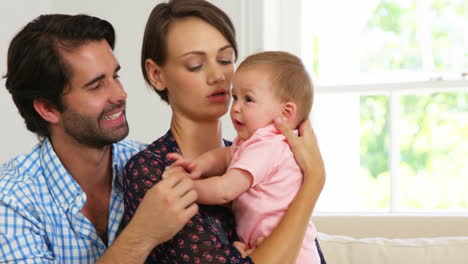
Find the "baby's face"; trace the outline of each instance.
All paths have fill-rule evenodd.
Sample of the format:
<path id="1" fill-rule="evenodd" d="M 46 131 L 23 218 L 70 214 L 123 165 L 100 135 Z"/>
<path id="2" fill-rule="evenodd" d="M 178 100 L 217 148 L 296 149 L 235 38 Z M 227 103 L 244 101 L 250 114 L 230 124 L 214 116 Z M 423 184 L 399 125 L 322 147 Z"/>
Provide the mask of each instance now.
<path id="1" fill-rule="evenodd" d="M 230 112 L 231 119 L 239 137 L 244 140 L 250 138 L 255 131 L 272 123 L 275 118 L 282 114 L 283 103 L 273 94 L 273 88 L 271 84 L 269 70 L 264 67 L 258 67 L 252 66 L 240 70 L 236 72 L 233 81 L 233 87 L 232 92 L 233 100 Z"/>

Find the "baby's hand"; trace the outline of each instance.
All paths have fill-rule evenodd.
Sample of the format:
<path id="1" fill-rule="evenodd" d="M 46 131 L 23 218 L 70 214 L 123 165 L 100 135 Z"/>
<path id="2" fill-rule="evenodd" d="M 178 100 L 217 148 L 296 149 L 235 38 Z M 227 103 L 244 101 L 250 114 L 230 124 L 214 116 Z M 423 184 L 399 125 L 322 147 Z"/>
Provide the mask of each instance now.
<path id="1" fill-rule="evenodd" d="M 200 170 L 195 162 L 189 160 L 184 158 L 181 154 L 177 153 L 173 152 L 175 153 L 168 153 L 166 157 L 170 160 L 174 161 L 171 166 L 179 166 L 185 169 L 189 174 L 192 179 L 196 179 L 200 178 L 201 174 L 201 170 Z"/>
<path id="2" fill-rule="evenodd" d="M 242 258 L 246 258 L 252 251 L 247 247 L 249 246 L 241 242 L 237 241 L 236 240 L 233 244 L 233 245 L 240 253 Z"/>

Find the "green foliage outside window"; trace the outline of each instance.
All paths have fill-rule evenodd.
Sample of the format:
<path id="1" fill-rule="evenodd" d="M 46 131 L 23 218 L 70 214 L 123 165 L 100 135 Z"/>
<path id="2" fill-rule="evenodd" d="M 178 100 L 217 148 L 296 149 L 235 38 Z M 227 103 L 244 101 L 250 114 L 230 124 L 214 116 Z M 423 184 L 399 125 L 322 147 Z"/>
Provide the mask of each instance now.
<path id="1" fill-rule="evenodd" d="M 400 131 L 399 137 L 400 143 L 400 184 L 399 188 L 402 193 L 401 208 L 408 209 L 455 209 L 468 208 L 468 198 L 465 194 L 468 189 L 468 92 L 463 92 L 402 95 L 400 99 L 400 117 L 399 121 Z M 381 190 L 390 186 L 381 183 L 387 181 L 389 172 L 389 163 L 388 96 L 378 96 L 362 96 L 360 101 L 361 115 L 361 170 L 363 177 L 368 178 L 372 182 L 365 194 L 367 198 L 380 197 L 382 204 L 374 205 L 378 208 L 388 208 L 389 197 L 382 197 L 382 193 L 388 196 L 390 192 Z"/>
<path id="2" fill-rule="evenodd" d="M 468 208 L 468 197 L 465 193 L 468 188 L 468 92 L 456 92 L 416 93 L 398 95 L 399 105 L 398 125 L 399 129 L 399 177 L 398 188 L 400 193 L 398 208 L 411 210 L 420 209 L 424 210 L 447 209 L 462 210 Z M 466 0 L 432 0 L 427 8 L 430 23 L 422 25 L 418 12 L 422 1 L 412 0 L 381 0 L 363 30 L 364 38 L 372 40 L 365 43 L 362 49 L 360 68 L 362 72 L 397 71 L 441 71 L 439 72 L 462 71 L 468 69 L 468 36 L 462 32 L 468 32 L 468 5 Z M 360 96 L 360 126 L 361 132 L 360 143 L 361 177 L 369 182 L 368 187 L 362 194 L 370 209 L 388 208 L 390 197 L 389 186 L 390 182 L 389 155 L 390 143 L 389 120 L 389 97 L 385 95 Z M 422 32 L 429 32 L 429 43 L 422 41 Z"/>

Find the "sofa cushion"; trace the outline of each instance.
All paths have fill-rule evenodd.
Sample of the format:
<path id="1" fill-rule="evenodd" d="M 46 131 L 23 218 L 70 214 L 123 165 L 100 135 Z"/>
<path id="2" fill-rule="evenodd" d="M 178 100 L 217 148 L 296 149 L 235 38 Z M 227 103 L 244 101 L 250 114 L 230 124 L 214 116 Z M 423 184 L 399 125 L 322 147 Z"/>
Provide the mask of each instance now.
<path id="1" fill-rule="evenodd" d="M 392 239 L 382 238 L 361 238 L 359 239 L 346 236 L 332 235 L 318 232 L 318 239 L 322 248 L 325 258 L 329 264 L 384 264 L 388 263 L 435 264 L 449 263 L 454 264 L 468 264 L 468 237 L 447 237 L 425 238 Z"/>

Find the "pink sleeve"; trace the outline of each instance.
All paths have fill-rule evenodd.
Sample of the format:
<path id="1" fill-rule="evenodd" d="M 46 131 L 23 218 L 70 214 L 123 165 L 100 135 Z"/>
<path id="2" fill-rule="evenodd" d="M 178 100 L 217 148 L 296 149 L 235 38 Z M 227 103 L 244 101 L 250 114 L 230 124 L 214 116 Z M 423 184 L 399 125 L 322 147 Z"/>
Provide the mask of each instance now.
<path id="1" fill-rule="evenodd" d="M 275 150 L 278 150 L 276 144 L 270 144 L 273 142 L 267 142 L 259 140 L 255 140 L 253 141 L 248 141 L 239 147 L 236 152 L 232 155 L 232 159 L 228 169 L 241 169 L 247 171 L 252 175 L 253 179 L 251 187 L 255 186 L 257 184 L 263 180 L 266 176 L 270 174 L 272 170 L 276 167 L 276 155 Z"/>

